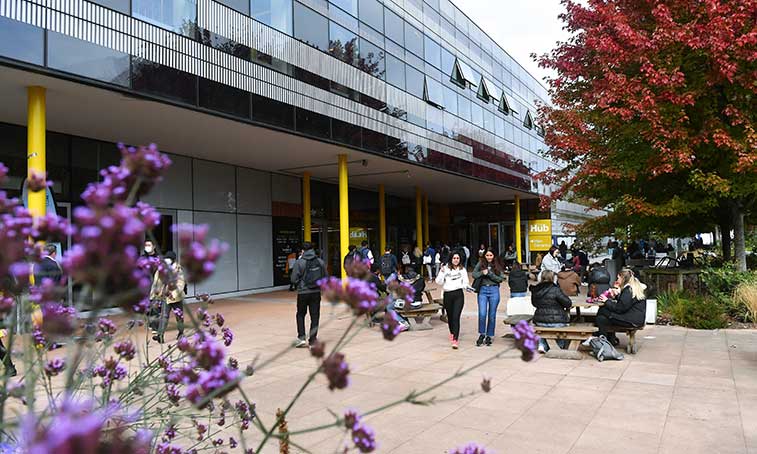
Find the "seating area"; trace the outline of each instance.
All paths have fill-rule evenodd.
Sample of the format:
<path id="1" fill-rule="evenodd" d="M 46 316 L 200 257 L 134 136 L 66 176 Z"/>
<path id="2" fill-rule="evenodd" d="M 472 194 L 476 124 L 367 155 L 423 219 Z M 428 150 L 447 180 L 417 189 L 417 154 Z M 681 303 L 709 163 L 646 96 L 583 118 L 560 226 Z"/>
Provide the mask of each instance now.
<path id="1" fill-rule="evenodd" d="M 398 308 L 397 313 L 407 319 L 410 324 L 410 329 L 418 331 L 432 329 L 432 326 L 430 322 L 431 318 L 439 313 L 442 307 L 442 300 L 433 298 L 431 291 L 427 290 L 424 293 L 426 300 L 420 308 L 411 308 L 407 305 L 405 309 L 399 310 Z"/>

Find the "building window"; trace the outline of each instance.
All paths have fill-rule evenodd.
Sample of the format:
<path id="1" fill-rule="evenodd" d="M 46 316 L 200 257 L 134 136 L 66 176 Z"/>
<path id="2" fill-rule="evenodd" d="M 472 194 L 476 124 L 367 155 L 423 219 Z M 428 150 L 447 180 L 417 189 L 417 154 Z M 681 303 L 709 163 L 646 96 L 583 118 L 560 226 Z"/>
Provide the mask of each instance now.
<path id="1" fill-rule="evenodd" d="M 334 22 L 329 23 L 329 47 L 328 52 L 338 59 L 352 65 L 357 65 L 359 52 L 358 45 L 358 39 L 355 34 L 342 27 Z"/>
<path id="2" fill-rule="evenodd" d="M 384 6 L 376 0 L 359 0 L 359 16 L 360 20 L 381 33 L 384 33 Z"/>
<path id="3" fill-rule="evenodd" d="M 129 7 L 130 9 L 129 0 L 90 0 L 94 2 L 125 14 L 130 14 Z"/>
<path id="4" fill-rule="evenodd" d="M 512 100 L 508 94 L 503 92 L 500 102 L 499 106 L 499 110 L 508 115 L 517 115 L 517 111 L 515 109 L 516 104 Z"/>
<path id="5" fill-rule="evenodd" d="M 250 96 L 248 92 L 223 84 L 211 80 L 199 78 L 199 106 L 205 108 L 230 114 L 239 117 L 246 118 L 250 118 Z"/>
<path id="6" fill-rule="evenodd" d="M 475 77 L 475 73 L 470 66 L 466 63 L 459 59 L 456 59 L 452 76 L 452 80 L 459 85 L 464 88 L 477 86 L 479 80 Z"/>
<path id="7" fill-rule="evenodd" d="M 443 89 L 442 84 L 437 81 L 429 77 L 425 77 L 424 100 L 437 107 L 443 108 L 444 104 L 444 98 Z"/>
<path id="8" fill-rule="evenodd" d="M 450 87 L 444 86 L 443 89 L 443 93 L 444 107 L 446 111 L 457 115 L 458 111 L 457 107 L 458 105 L 458 97 L 456 91 Z"/>
<path id="9" fill-rule="evenodd" d="M 331 129 L 330 118 L 324 115 L 304 109 L 296 108 L 296 130 L 306 134 L 318 137 L 327 138 L 331 138 Z"/>
<path id="10" fill-rule="evenodd" d="M 474 101 L 471 104 L 471 122 L 480 128 L 484 128 L 483 112 L 483 108 Z"/>
<path id="11" fill-rule="evenodd" d="M 489 104 L 490 100 L 490 93 L 487 84 L 486 80 L 482 78 L 480 82 L 479 87 L 477 92 L 477 96 L 482 100 Z"/>
<path id="12" fill-rule="evenodd" d="M 196 31 L 197 11 L 197 4 L 196 0 L 132 0 L 132 6 L 133 16 L 137 18 L 153 24 L 190 37 L 194 37 Z"/>
<path id="13" fill-rule="evenodd" d="M 293 23 L 292 0 L 252 0 L 251 5 L 252 17 L 258 21 L 289 35 L 292 35 Z"/>
<path id="14" fill-rule="evenodd" d="M 527 108 L 523 124 L 524 126 L 525 127 L 529 129 L 533 129 L 534 125 L 534 122 L 531 114 L 529 110 Z"/>
<path id="15" fill-rule="evenodd" d="M 404 23 L 403 19 L 389 9 L 387 9 L 385 13 L 385 35 L 399 45 L 404 46 Z"/>
<path id="16" fill-rule="evenodd" d="M 135 90 L 154 94 L 159 96 L 192 104 L 196 104 L 197 90 L 197 77 L 191 74 L 152 62 L 138 58 L 132 58 L 132 86 Z"/>
<path id="17" fill-rule="evenodd" d="M 356 17 L 358 16 L 358 0 L 330 0 L 330 3 L 337 6 L 343 10 Z"/>
<path id="18" fill-rule="evenodd" d="M 421 99 L 425 99 L 424 98 L 425 79 L 424 74 L 408 65 L 406 67 L 406 90 L 411 94 Z"/>
<path id="19" fill-rule="evenodd" d="M 536 125 L 536 130 L 538 136 L 543 137 L 545 136 L 545 129 L 543 125 L 539 124 Z"/>
<path id="20" fill-rule="evenodd" d="M 254 94 L 252 94 L 252 117 L 254 120 L 269 124 L 294 129 L 294 107 L 288 104 Z"/>
<path id="21" fill-rule="evenodd" d="M 471 121 L 471 101 L 460 93 L 458 96 L 458 108 L 459 116 L 463 119 L 469 122 Z"/>
<path id="22" fill-rule="evenodd" d="M 250 7 L 250 0 L 217 0 L 218 2 L 223 4 L 235 10 L 244 14 L 249 15 Z"/>
<path id="23" fill-rule="evenodd" d="M 294 14 L 294 36 L 304 42 L 312 46 L 325 51 L 329 49 L 329 27 L 327 19 L 314 11 L 295 1 Z"/>
<path id="24" fill-rule="evenodd" d="M 441 66 L 440 68 L 443 72 L 444 76 L 451 79 L 453 75 L 455 64 L 455 57 L 453 54 L 443 47 L 441 49 Z"/>
<path id="25" fill-rule="evenodd" d="M 129 86 L 130 60 L 129 55 L 55 32 L 48 31 L 48 67 L 94 79 L 123 86 Z"/>
<path id="26" fill-rule="evenodd" d="M 425 56 L 425 61 L 430 64 L 436 68 L 441 68 L 441 48 L 437 42 L 436 42 L 427 36 L 425 38 L 425 46 L 424 50 Z"/>
<path id="27" fill-rule="evenodd" d="M 386 81 L 391 84 L 403 90 L 406 88 L 405 80 L 405 63 L 399 59 L 390 54 L 386 54 L 385 58 L 386 70 Z"/>
<path id="28" fill-rule="evenodd" d="M 384 55 L 383 50 L 371 43 L 361 38 L 360 41 L 360 50 L 358 62 L 358 67 L 362 70 L 376 77 L 383 79 L 385 74 Z"/>
<path id="29" fill-rule="evenodd" d="M 40 65 L 44 65 L 44 29 L 0 16 L 0 56 L 35 64 Z"/>
<path id="30" fill-rule="evenodd" d="M 405 25 L 405 35 L 406 49 L 414 54 L 419 57 L 424 57 L 424 37 L 421 31 L 406 22 Z"/>
<path id="31" fill-rule="evenodd" d="M 502 97 L 502 90 L 493 82 L 486 77 L 482 77 L 481 82 L 479 89 L 478 96 L 487 102 L 493 102 L 499 104 Z"/>

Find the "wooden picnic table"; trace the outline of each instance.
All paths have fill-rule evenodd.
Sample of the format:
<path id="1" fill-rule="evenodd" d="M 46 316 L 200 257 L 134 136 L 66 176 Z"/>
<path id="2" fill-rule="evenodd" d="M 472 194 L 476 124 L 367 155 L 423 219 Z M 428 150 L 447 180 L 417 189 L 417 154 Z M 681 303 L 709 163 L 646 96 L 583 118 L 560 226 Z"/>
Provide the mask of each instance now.
<path id="1" fill-rule="evenodd" d="M 576 321 L 583 321 L 581 313 L 581 308 L 586 308 L 601 307 L 601 305 L 596 303 L 589 303 L 585 301 L 573 301 L 571 308 L 576 308 Z M 586 314 L 583 316 L 589 315 L 594 318 L 595 314 Z"/>

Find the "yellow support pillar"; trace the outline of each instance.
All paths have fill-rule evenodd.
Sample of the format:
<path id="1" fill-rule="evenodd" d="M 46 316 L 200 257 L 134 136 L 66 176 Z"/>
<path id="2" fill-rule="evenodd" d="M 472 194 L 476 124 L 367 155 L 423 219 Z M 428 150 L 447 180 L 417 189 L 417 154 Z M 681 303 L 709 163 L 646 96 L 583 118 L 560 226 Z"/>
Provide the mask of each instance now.
<path id="1" fill-rule="evenodd" d="M 44 177 L 46 173 L 46 91 L 44 87 L 30 86 L 28 90 L 28 109 L 27 138 L 28 148 L 27 153 L 28 179 L 35 173 Z M 35 191 L 28 191 L 28 208 L 33 218 L 43 217 L 46 212 L 46 190 Z"/>
<path id="2" fill-rule="evenodd" d="M 417 246 L 423 250 L 423 233 L 422 210 L 422 199 L 420 187 L 416 187 L 415 190 L 416 212 L 416 228 Z"/>
<path id="3" fill-rule="evenodd" d="M 522 254 L 521 239 L 521 227 L 520 204 L 520 199 L 518 195 L 515 195 L 515 240 L 516 246 L 517 262 L 524 263 Z"/>
<path id="4" fill-rule="evenodd" d="M 311 206 L 311 192 L 310 179 L 311 175 L 308 171 L 303 174 L 303 213 L 304 235 L 304 242 L 312 242 Z"/>
<path id="5" fill-rule="evenodd" d="M 385 188 L 383 184 L 380 184 L 378 188 L 379 200 L 379 235 L 380 253 L 384 252 L 386 245 L 386 222 L 385 199 Z"/>
<path id="6" fill-rule="evenodd" d="M 424 193 L 423 198 L 423 234 L 424 244 L 429 244 L 430 242 L 429 228 L 428 205 L 428 197 Z M 423 252 L 423 245 L 421 249 Z"/>
<path id="7" fill-rule="evenodd" d="M 342 272 L 342 278 L 346 278 L 346 270 L 344 269 L 342 257 L 345 257 L 348 252 L 349 242 L 349 214 L 348 191 L 348 178 L 347 155 L 341 153 L 338 157 L 338 175 L 339 197 L 340 243 L 340 249 L 341 253 L 340 260 Z"/>

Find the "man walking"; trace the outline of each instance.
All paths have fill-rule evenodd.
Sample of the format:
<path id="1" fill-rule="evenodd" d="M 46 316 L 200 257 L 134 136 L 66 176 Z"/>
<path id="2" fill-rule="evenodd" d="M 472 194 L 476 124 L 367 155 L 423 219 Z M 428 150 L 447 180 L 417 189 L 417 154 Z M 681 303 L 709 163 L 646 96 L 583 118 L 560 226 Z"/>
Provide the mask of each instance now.
<path id="1" fill-rule="evenodd" d="M 297 309 L 296 316 L 298 336 L 296 343 L 296 348 L 303 348 L 316 343 L 319 323 L 321 295 L 318 281 L 326 276 L 326 269 L 325 264 L 316 254 L 311 243 L 307 242 L 303 244 L 303 254 L 295 263 L 290 278 L 292 284 L 296 286 L 298 294 L 297 299 Z M 311 321 L 309 335 L 306 341 L 305 322 L 305 317 L 309 310 Z"/>
<path id="2" fill-rule="evenodd" d="M 398 262 L 396 257 L 392 253 L 392 248 L 387 245 L 384 253 L 380 258 L 380 271 L 383 277 L 385 282 L 389 280 L 392 276 L 396 276 L 398 268 Z"/>

